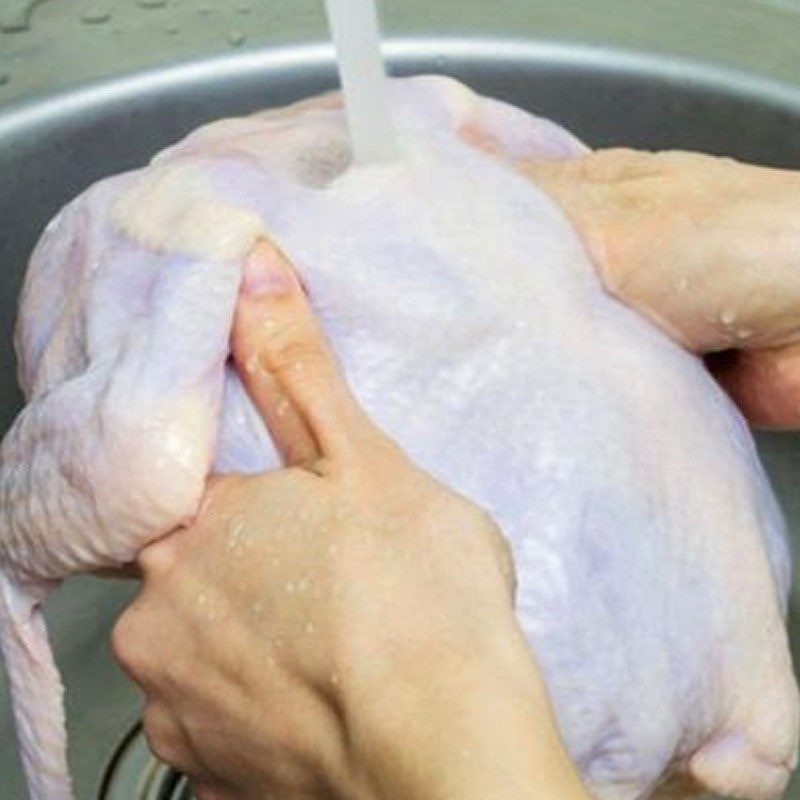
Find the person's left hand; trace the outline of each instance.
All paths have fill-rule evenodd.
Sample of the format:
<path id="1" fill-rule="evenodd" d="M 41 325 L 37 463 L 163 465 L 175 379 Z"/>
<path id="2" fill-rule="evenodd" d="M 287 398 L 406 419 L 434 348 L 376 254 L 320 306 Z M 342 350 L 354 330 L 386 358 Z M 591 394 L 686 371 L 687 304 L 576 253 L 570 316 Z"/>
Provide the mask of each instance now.
<path id="1" fill-rule="evenodd" d="M 607 291 L 644 314 L 685 347 L 701 355 L 727 351 L 722 359 L 709 359 L 712 369 L 752 423 L 773 427 L 800 427 L 800 172 L 752 166 L 728 159 L 686 152 L 649 153 L 616 148 L 561 162 L 526 162 L 518 168 L 554 197 L 583 239 Z"/>

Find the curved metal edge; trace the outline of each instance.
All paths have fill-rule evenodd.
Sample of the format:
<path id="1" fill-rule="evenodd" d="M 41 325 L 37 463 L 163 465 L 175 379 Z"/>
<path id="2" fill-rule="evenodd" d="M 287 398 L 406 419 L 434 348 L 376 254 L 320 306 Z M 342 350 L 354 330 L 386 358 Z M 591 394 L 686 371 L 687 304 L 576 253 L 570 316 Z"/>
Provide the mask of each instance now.
<path id="1" fill-rule="evenodd" d="M 553 65 L 581 65 L 603 73 L 626 72 L 718 89 L 728 94 L 743 97 L 757 97 L 760 101 L 782 106 L 800 107 L 800 86 L 774 80 L 693 60 L 570 42 L 472 38 L 425 38 L 387 40 L 382 49 L 390 65 L 420 59 L 464 59 L 482 64 L 512 60 Z M 216 83 L 244 76 L 254 77 L 265 71 L 290 70 L 307 66 L 332 67 L 336 62 L 332 44 L 319 42 L 305 45 L 280 47 L 234 55 L 217 56 L 158 69 L 144 71 L 34 100 L 13 104 L 0 112 L 0 138 L 14 135 L 22 129 L 65 115 L 79 115 L 86 109 L 156 89 L 173 89 L 191 85 L 199 81 Z"/>

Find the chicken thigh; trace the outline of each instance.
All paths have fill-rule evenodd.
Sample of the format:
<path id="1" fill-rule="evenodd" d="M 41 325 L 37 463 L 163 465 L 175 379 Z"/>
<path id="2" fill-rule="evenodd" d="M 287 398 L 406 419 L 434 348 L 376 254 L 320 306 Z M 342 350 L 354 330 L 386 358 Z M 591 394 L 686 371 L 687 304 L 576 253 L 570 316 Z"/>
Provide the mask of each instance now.
<path id="1" fill-rule="evenodd" d="M 229 337 L 243 257 L 261 236 L 271 236 L 295 263 L 354 391 L 372 417 L 424 468 L 489 511 L 509 537 L 518 569 L 518 616 L 546 678 L 566 744 L 590 790 L 601 800 L 633 800 L 661 792 L 708 791 L 758 800 L 778 798 L 796 761 L 798 702 L 784 623 L 791 568 L 782 519 L 742 418 L 695 358 L 603 291 L 582 242 L 546 195 L 512 168 L 515 159 L 564 159 L 586 152 L 579 142 L 555 124 L 477 95 L 451 79 L 428 77 L 391 81 L 389 89 L 401 155 L 394 163 L 352 167 L 341 98 L 331 95 L 281 110 L 210 124 L 158 156 L 147 168 L 100 182 L 68 206 L 48 227 L 32 258 L 22 297 L 17 336 L 20 380 L 28 401 L 0 449 L 0 638 L 13 696 L 19 741 L 33 800 L 70 799 L 60 679 L 47 642 L 40 607 L 50 588 L 71 574 L 127 564 L 147 544 L 194 516 L 209 474 L 277 468 L 280 461 L 229 360 Z"/>

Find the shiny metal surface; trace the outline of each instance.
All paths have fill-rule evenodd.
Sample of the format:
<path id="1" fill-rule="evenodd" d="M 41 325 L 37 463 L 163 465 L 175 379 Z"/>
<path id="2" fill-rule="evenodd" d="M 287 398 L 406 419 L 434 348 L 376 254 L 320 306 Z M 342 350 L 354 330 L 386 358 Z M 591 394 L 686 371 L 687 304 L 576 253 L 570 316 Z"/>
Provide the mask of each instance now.
<path id="1" fill-rule="evenodd" d="M 322 0 L 164 0 L 161 5 L 139 0 L 1 0 L 0 5 L 0 70 L 10 77 L 0 88 L 0 103 L 25 96 L 40 95 L 84 82 L 251 47 L 259 49 L 312 42 L 327 38 Z M 800 0 L 492 0 L 378 0 L 387 37 L 458 36 L 568 41 L 671 56 L 688 57 L 788 81 L 798 80 L 798 31 L 800 24 Z M 5 35 L 2 30 L 7 19 L 13 27 L 23 16 L 29 28 Z M 100 10 L 105 21 L 96 22 Z"/>
<path id="2" fill-rule="evenodd" d="M 149 751 L 141 728 L 138 724 L 123 740 L 113 758 L 103 778 L 97 800 L 189 800 L 192 796 L 186 779 L 156 760 Z"/>
<path id="3" fill-rule="evenodd" d="M 20 104 L 0 106 L 0 218 L 4 227 L 0 243 L 0 432 L 6 428 L 20 404 L 14 385 L 10 339 L 16 298 L 28 254 L 45 222 L 69 199 L 99 177 L 142 164 L 154 152 L 204 121 L 284 102 L 335 85 L 331 49 L 311 44 L 294 47 L 239 53 L 145 73 Z M 652 148 L 675 147 L 702 149 L 770 164 L 800 167 L 800 86 L 728 66 L 575 44 L 500 39 L 429 38 L 394 41 L 387 47 L 393 72 L 440 71 L 460 77 L 478 88 L 560 120 L 594 145 L 623 144 Z M 84 578 L 69 583 L 49 603 L 49 618 L 56 651 L 65 676 L 73 765 L 79 798 L 98 798 L 106 768 L 137 715 L 138 696 L 111 662 L 105 639 L 118 609 L 131 595 L 134 587 Z M 760 438 L 762 451 L 797 538 L 800 534 L 800 438 L 771 435 Z M 5 697 L 0 700 L 0 800 L 22 800 L 24 795 L 15 755 Z M 800 799 L 800 782 L 787 796 Z M 793 609 L 800 608 L 800 593 L 794 594 Z"/>

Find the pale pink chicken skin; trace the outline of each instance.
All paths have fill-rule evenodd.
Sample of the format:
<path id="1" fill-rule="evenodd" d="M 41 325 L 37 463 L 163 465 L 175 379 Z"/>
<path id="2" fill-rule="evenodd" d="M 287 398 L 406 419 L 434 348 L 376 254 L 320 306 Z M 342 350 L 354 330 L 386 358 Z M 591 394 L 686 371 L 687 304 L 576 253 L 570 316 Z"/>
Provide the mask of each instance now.
<path id="1" fill-rule="evenodd" d="M 350 168 L 344 117 L 338 99 L 330 97 L 246 119 L 220 121 L 193 134 L 142 171 L 106 180 L 88 191 L 50 224 L 32 259 L 22 299 L 17 341 L 21 383 L 29 401 L 0 449 L 0 632 L 32 800 L 70 799 L 60 685 L 39 610 L 49 588 L 71 574 L 127 564 L 142 547 L 194 515 L 211 472 L 250 471 L 278 467 L 278 458 L 227 357 L 242 258 L 260 236 L 272 236 L 296 264 L 351 384 L 370 415 L 426 469 L 489 510 L 511 540 L 519 576 L 518 615 L 548 681 L 564 739 L 588 786 L 602 800 L 701 789 L 760 800 L 779 797 L 797 757 L 798 702 L 784 626 L 790 564 L 781 517 L 742 419 L 697 359 L 603 291 L 581 241 L 552 201 L 510 166 L 512 159 L 565 160 L 586 150 L 557 126 L 438 78 L 393 81 L 390 89 L 403 158 L 390 166 Z"/>

